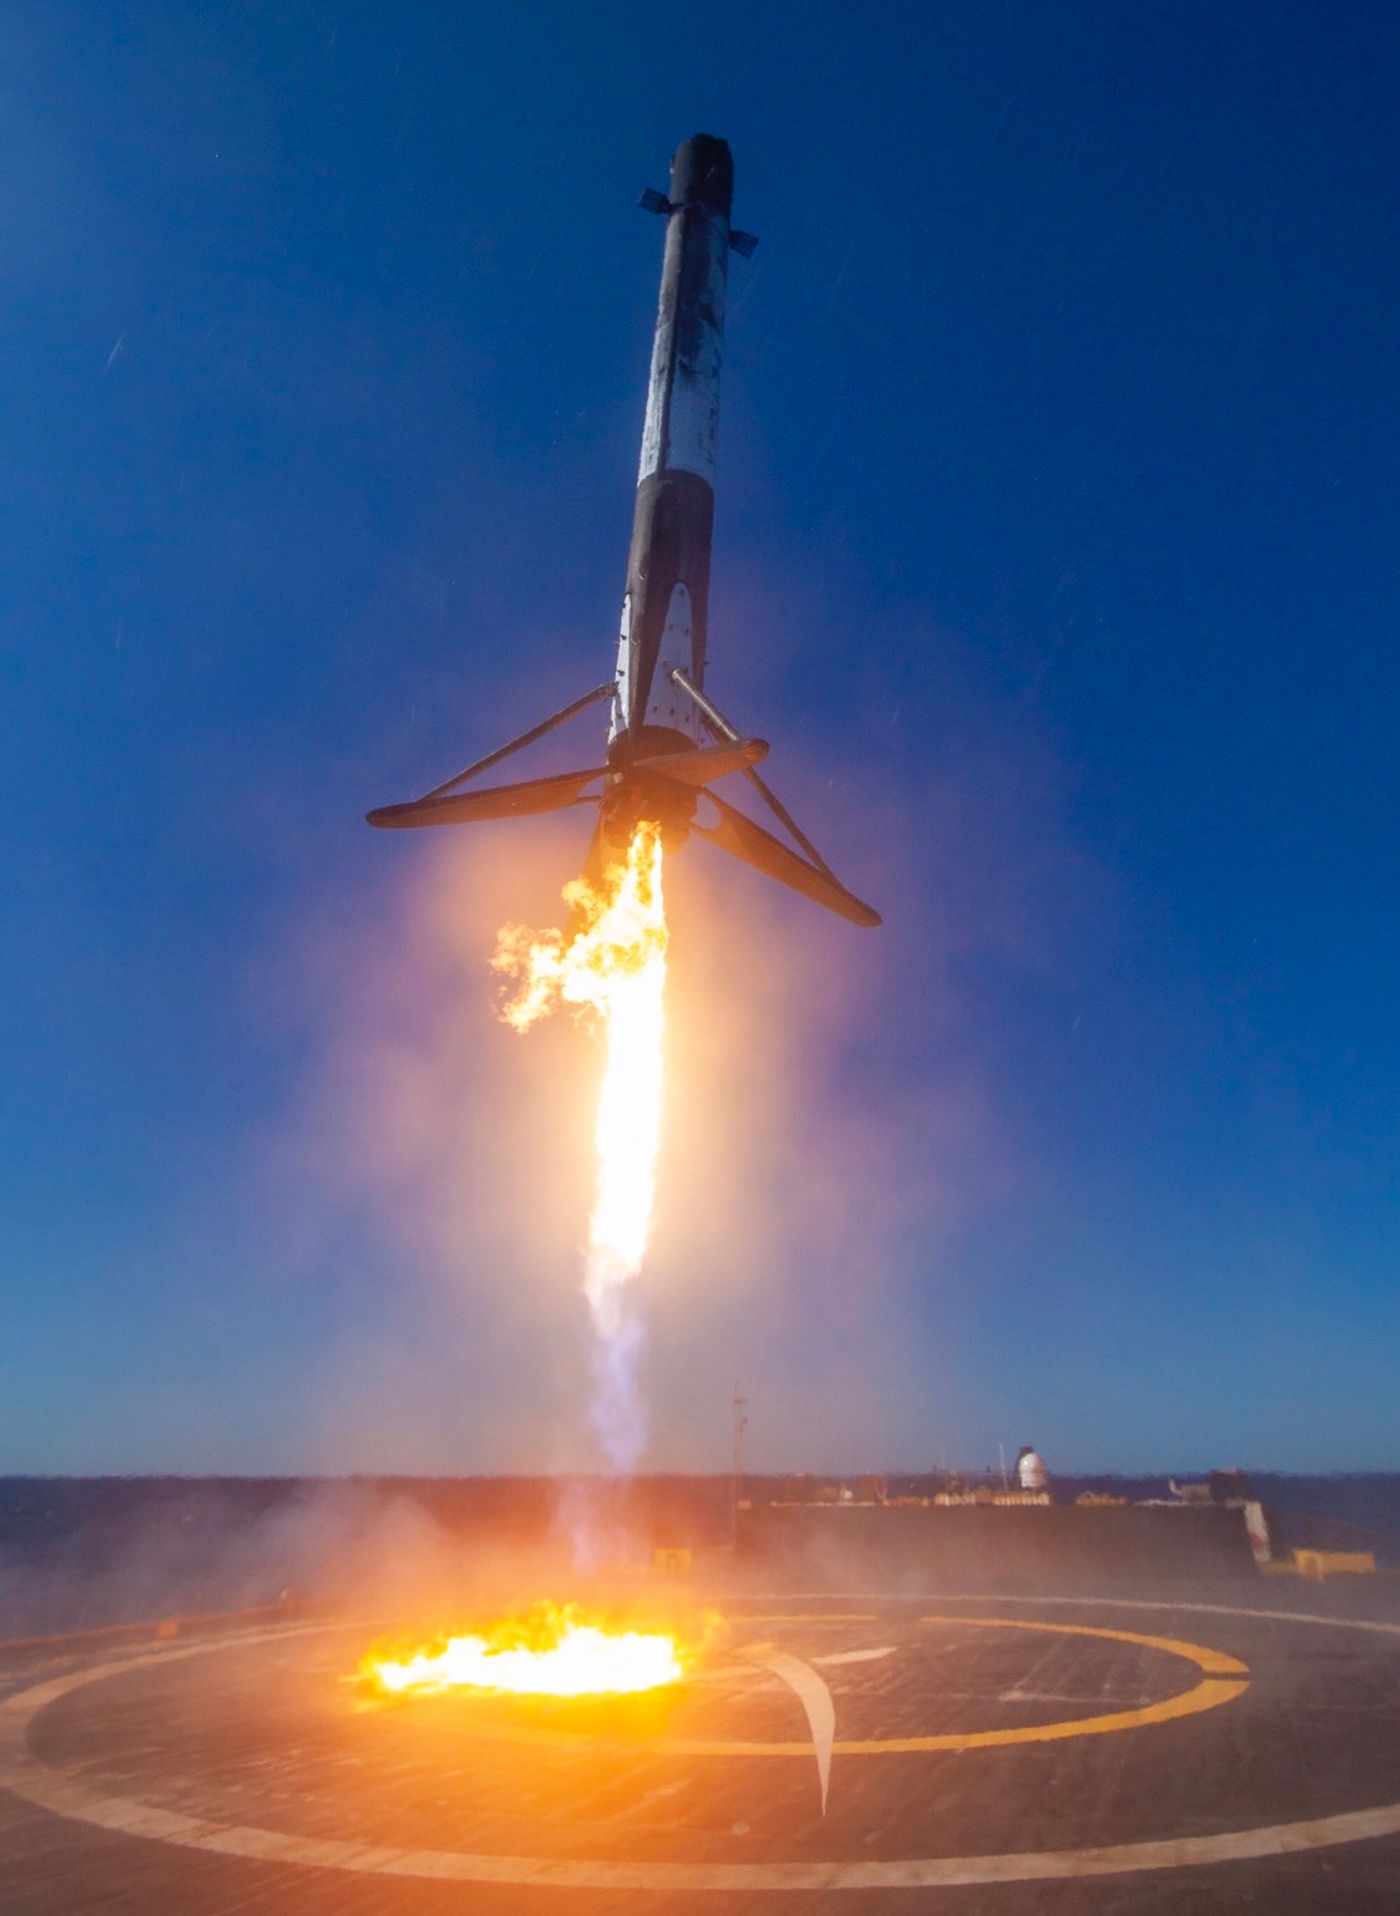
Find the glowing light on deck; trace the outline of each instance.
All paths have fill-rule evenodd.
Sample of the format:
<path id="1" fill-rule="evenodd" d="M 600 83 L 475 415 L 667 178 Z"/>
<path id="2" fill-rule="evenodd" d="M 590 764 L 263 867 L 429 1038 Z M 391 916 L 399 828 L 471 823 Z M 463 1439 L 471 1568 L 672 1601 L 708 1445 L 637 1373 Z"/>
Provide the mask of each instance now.
<path id="1" fill-rule="evenodd" d="M 561 1697 L 638 1693 L 678 1682 L 684 1674 L 681 1647 L 670 1634 L 608 1628 L 607 1624 L 588 1621 L 574 1606 L 551 1605 L 538 1606 L 527 1618 L 497 1625 L 487 1634 L 451 1635 L 416 1648 L 377 1645 L 362 1658 L 357 1676 L 362 1683 L 388 1696 L 460 1690 Z"/>

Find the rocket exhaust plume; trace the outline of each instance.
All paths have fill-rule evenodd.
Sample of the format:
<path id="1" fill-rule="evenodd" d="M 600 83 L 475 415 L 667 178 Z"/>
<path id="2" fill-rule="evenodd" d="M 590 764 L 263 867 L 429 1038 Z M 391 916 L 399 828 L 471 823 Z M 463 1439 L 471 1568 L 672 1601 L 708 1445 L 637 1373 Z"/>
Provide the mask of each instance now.
<path id="1" fill-rule="evenodd" d="M 521 1033 L 562 1004 L 602 1029 L 606 1052 L 595 1127 L 596 1175 L 582 1279 L 594 1336 L 594 1428 L 612 1469 L 627 1473 L 635 1467 L 645 1441 L 645 1419 L 637 1373 L 644 1328 L 628 1288 L 642 1269 L 652 1220 L 661 1114 L 667 932 L 662 887 L 662 839 L 660 825 L 644 820 L 635 826 L 622 864 L 612 864 L 596 882 L 579 878 L 563 890 L 574 917 L 569 932 L 503 928 L 492 964 L 515 984 L 500 1015 Z"/>
<path id="2" fill-rule="evenodd" d="M 494 963 L 516 983 L 504 1017 L 521 1031 L 562 1003 L 602 1025 L 607 1051 L 597 1122 L 597 1179 L 583 1281 L 594 1330 L 594 1423 L 612 1469 L 631 1471 L 645 1438 L 637 1378 L 642 1326 L 631 1290 L 644 1258 L 652 1213 L 660 1117 L 666 930 L 661 887 L 662 827 L 670 850 L 697 836 L 800 895 L 860 926 L 876 927 L 880 915 L 849 891 L 757 770 L 770 748 L 729 721 L 706 688 L 720 376 L 730 255 L 750 258 L 758 241 L 731 223 L 735 169 L 725 141 L 696 133 L 673 156 L 668 192 L 647 189 L 640 204 L 665 220 L 665 241 L 623 602 L 612 676 L 411 801 L 375 808 L 367 817 L 376 828 L 399 830 L 475 824 L 596 805 L 599 818 L 584 878 L 564 891 L 574 915 L 568 931 L 537 934 L 516 926 L 504 929 Z M 571 769 L 503 783 L 477 782 L 582 713 L 607 702 L 607 736 Z M 781 838 L 713 789 L 740 774 L 783 830 Z"/>

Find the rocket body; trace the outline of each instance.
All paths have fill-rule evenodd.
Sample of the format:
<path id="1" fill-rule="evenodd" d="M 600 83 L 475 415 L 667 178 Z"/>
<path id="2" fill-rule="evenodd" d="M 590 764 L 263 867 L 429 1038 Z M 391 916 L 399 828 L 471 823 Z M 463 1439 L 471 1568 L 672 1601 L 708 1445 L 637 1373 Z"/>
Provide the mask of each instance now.
<path id="1" fill-rule="evenodd" d="M 608 747 L 609 766 L 622 767 L 636 758 L 695 747 L 704 738 L 697 706 L 671 681 L 671 671 L 680 668 L 697 688 L 703 684 L 706 655 L 720 379 L 733 185 L 732 158 L 724 141 L 703 134 L 685 141 L 673 158 L 669 196 L 649 195 L 645 203 L 666 214 L 667 224 L 663 269 L 654 337 Z"/>
<path id="2" fill-rule="evenodd" d="M 729 253 L 751 256 L 757 240 L 731 227 L 733 163 L 725 141 L 702 133 L 683 142 L 673 157 L 668 195 L 648 189 L 640 204 L 667 222 L 615 676 L 412 801 L 377 808 L 367 816 L 375 827 L 394 829 L 478 823 L 596 805 L 599 817 L 583 869 L 595 882 L 624 860 L 636 829 L 644 820 L 660 825 L 669 850 L 694 835 L 855 924 L 875 926 L 880 915 L 848 891 L 755 769 L 770 750 L 765 740 L 741 734 L 705 693 L 720 380 Z M 611 709 L 603 762 L 500 785 L 477 786 L 478 777 L 604 699 Z M 788 835 L 781 840 L 715 791 L 716 782 L 742 773 Z"/>

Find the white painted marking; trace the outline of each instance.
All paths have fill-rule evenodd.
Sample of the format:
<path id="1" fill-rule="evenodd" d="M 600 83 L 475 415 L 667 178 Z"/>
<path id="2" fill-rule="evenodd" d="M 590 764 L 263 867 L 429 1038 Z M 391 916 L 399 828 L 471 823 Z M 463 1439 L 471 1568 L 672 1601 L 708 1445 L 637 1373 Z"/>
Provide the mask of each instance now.
<path id="1" fill-rule="evenodd" d="M 770 1650 L 755 1654 L 755 1660 L 789 1686 L 801 1701 L 808 1721 L 818 1771 L 822 1814 L 826 1812 L 835 1726 L 835 1709 L 829 1688 L 808 1663 L 780 1651 Z"/>
<path id="2" fill-rule="evenodd" d="M 824 1666 L 855 1664 L 883 1659 L 894 1653 L 895 1645 L 879 1648 L 861 1649 L 816 1656 L 809 1660 L 812 1664 Z"/>
<path id="3" fill-rule="evenodd" d="M 107 1829 L 225 1855 L 399 1877 L 558 1888 L 698 1894 L 948 1888 L 996 1883 L 1078 1879 L 1261 1859 L 1400 1835 L 1400 1803 L 1259 1828 L 1149 1842 L 1049 1851 L 883 1861 L 749 1864 L 621 1863 L 402 1849 L 221 1824 L 109 1796 L 40 1764 L 27 1747 L 27 1727 L 48 1704 L 77 1689 L 138 1668 L 279 1637 L 345 1627 L 324 1623 L 226 1638 L 101 1664 L 30 1688 L 0 1703 L 0 1786 L 62 1816 Z M 998 1604 L 1014 1601 L 1204 1613 L 1400 1636 L 1399 1624 L 1224 1606 L 1111 1598 L 997 1598 Z M 946 1597 L 939 1601 L 987 1601 L 980 1597 Z"/>
<path id="4" fill-rule="evenodd" d="M 1400 1624 L 1243 1606 L 1231 1606 L 1188 1601 L 1133 1599 L 1105 1596 L 1046 1596 L 950 1592 L 936 1596 L 939 1603 L 975 1603 L 985 1607 L 996 1605 L 1072 1606 L 1099 1608 L 1117 1608 L 1166 1612 L 1187 1612 L 1275 1622 L 1339 1627 L 1400 1636 Z M 764 1600 L 775 1602 L 889 1602 L 870 1592 L 779 1592 Z M 914 1599 L 919 1602 L 936 1600 L 930 1597 Z"/>

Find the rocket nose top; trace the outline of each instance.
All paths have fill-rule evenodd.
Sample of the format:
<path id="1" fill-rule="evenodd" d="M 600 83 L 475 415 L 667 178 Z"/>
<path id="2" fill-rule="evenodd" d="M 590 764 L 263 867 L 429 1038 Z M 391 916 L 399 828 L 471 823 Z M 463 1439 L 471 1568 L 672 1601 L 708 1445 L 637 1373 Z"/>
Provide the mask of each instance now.
<path id="1" fill-rule="evenodd" d="M 674 205 L 703 204 L 729 218 L 731 212 L 734 180 L 732 158 L 726 141 L 713 136 L 698 134 L 686 140 L 678 149 L 672 161 L 670 199 Z"/>

